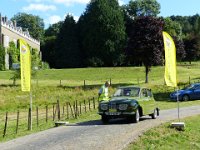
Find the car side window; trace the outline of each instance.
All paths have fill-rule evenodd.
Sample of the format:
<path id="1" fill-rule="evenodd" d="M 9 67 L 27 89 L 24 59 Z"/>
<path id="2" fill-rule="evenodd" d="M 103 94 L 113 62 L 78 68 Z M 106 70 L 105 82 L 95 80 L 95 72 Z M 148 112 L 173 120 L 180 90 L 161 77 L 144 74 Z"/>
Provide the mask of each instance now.
<path id="1" fill-rule="evenodd" d="M 124 89 L 124 94 L 122 95 L 126 96 L 130 96 L 131 89 Z"/>
<path id="2" fill-rule="evenodd" d="M 147 90 L 146 89 L 142 89 L 141 96 L 144 97 L 148 97 Z"/>
<path id="3" fill-rule="evenodd" d="M 151 90 L 147 89 L 147 93 L 148 97 L 152 97 L 152 95 Z"/>
<path id="4" fill-rule="evenodd" d="M 199 85 L 195 87 L 195 90 L 200 90 L 200 86 Z"/>

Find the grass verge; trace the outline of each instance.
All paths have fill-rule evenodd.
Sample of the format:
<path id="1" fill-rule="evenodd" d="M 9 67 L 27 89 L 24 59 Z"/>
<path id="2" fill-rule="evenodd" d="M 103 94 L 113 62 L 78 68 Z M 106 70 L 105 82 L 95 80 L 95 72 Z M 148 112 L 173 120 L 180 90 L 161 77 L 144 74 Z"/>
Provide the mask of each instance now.
<path id="1" fill-rule="evenodd" d="M 151 129 L 143 134 L 140 138 L 133 143 L 129 145 L 126 149 L 127 150 L 156 150 L 169 150 L 173 149 L 173 150 L 177 149 L 182 150 L 199 150 L 200 148 L 200 127 L 199 129 L 200 123 L 200 115 L 196 116 L 182 119 L 183 122 L 184 121 L 186 125 L 186 127 L 185 131 L 179 131 L 173 128 L 170 128 L 170 123 L 166 123 L 162 125 L 155 128 Z"/>

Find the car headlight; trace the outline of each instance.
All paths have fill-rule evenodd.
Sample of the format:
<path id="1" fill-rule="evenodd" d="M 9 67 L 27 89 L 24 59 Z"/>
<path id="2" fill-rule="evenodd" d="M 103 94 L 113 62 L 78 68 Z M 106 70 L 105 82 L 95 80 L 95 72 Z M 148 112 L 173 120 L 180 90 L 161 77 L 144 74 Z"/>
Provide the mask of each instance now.
<path id="1" fill-rule="evenodd" d="M 105 110 L 103 111 L 108 110 L 108 105 L 106 104 L 101 104 L 100 106 L 101 110 Z"/>
<path id="2" fill-rule="evenodd" d="M 177 96 L 181 95 L 181 93 L 177 93 L 177 92 L 172 95 Z"/>
<path id="3" fill-rule="evenodd" d="M 128 106 L 128 104 L 119 104 L 119 110 L 126 110 Z"/>

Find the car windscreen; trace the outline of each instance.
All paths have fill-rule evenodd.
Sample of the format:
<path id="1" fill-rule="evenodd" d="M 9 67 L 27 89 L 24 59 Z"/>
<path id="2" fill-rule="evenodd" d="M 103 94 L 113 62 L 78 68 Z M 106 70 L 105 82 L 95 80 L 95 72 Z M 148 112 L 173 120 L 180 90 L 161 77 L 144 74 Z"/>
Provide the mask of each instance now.
<path id="1" fill-rule="evenodd" d="M 121 88 L 117 89 L 117 90 L 114 94 L 113 96 L 116 97 L 121 96 L 125 96 L 138 97 L 139 95 L 139 90 L 141 89 L 137 88 Z"/>
<path id="2" fill-rule="evenodd" d="M 193 84 L 189 85 L 182 89 L 185 90 L 193 89 L 197 86 L 200 86 L 198 85 Z"/>

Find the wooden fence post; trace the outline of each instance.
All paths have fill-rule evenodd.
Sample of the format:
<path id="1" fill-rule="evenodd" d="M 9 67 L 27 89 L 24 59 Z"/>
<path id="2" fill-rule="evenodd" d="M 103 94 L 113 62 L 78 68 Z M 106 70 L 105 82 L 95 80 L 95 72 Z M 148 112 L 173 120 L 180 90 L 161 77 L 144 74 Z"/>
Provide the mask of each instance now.
<path id="1" fill-rule="evenodd" d="M 59 100 L 57 100 L 57 104 L 58 116 L 58 120 L 60 120 L 60 104 Z"/>
<path id="2" fill-rule="evenodd" d="M 48 122 L 48 104 L 46 107 L 46 122 Z"/>
<path id="3" fill-rule="evenodd" d="M 55 109 L 54 111 L 55 107 L 53 103 L 53 122 L 55 119 L 55 111 L 54 113 Z"/>
<path id="4" fill-rule="evenodd" d="M 76 120 L 77 118 L 77 113 L 76 108 L 76 104 L 75 100 L 73 106 L 75 117 Z"/>
<path id="5" fill-rule="evenodd" d="M 95 98 L 93 96 L 93 109 L 95 109 Z"/>
<path id="6" fill-rule="evenodd" d="M 69 119 L 69 105 L 67 101 L 66 105 L 67 113 L 67 119 Z"/>
<path id="7" fill-rule="evenodd" d="M 72 117 L 75 118 L 75 115 L 73 114 L 73 110 L 71 106 L 70 101 L 69 104 L 71 111 Z"/>
<path id="8" fill-rule="evenodd" d="M 39 120 L 38 109 L 38 105 L 36 108 L 36 114 L 37 124 L 37 128 L 39 125 Z"/>
<path id="9" fill-rule="evenodd" d="M 82 114 L 81 103 L 80 101 L 79 103 L 80 107 L 80 111 L 79 114 L 81 115 Z"/>
<path id="10" fill-rule="evenodd" d="M 86 114 L 86 101 L 84 99 L 84 102 L 85 112 Z"/>
<path id="11" fill-rule="evenodd" d="M 18 133 L 19 121 L 19 109 L 17 112 L 17 118 L 16 122 L 17 120 L 16 125 L 16 135 Z"/>
<path id="12" fill-rule="evenodd" d="M 5 137 L 7 129 L 8 116 L 8 112 L 6 112 L 5 125 L 4 130 L 3 137 Z"/>
<path id="13" fill-rule="evenodd" d="M 90 105 L 90 99 L 88 99 L 89 105 L 89 112 L 91 110 Z"/>
<path id="14" fill-rule="evenodd" d="M 79 116 L 78 103 L 77 99 L 76 101 L 76 112 L 77 116 Z"/>
<path id="15" fill-rule="evenodd" d="M 84 90 L 86 87 L 86 83 L 84 79 Z"/>
<path id="16" fill-rule="evenodd" d="M 64 118 L 64 109 L 65 109 L 63 104 L 63 110 L 62 115 Z"/>
<path id="17" fill-rule="evenodd" d="M 112 82 L 110 77 L 110 86 L 112 86 Z"/>
<path id="18" fill-rule="evenodd" d="M 28 111 L 28 130 L 31 130 L 31 108 L 29 108 Z"/>

